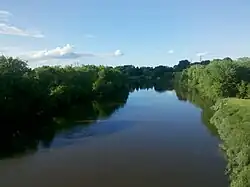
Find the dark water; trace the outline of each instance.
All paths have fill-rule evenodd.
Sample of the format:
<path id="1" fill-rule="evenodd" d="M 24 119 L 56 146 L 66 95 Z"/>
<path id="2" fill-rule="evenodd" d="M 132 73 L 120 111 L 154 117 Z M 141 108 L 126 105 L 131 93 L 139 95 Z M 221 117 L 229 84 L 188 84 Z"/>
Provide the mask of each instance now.
<path id="1" fill-rule="evenodd" d="M 216 135 L 216 130 L 207 122 L 211 111 L 205 110 L 198 108 L 207 104 L 201 104 L 202 100 L 192 99 L 198 102 L 193 104 L 179 96 L 177 97 L 174 91 L 168 91 L 159 93 L 152 90 L 142 90 L 131 93 L 125 105 L 115 106 L 111 104 L 100 105 L 96 103 L 92 109 L 98 111 L 97 120 L 92 118 L 78 120 L 74 120 L 74 125 L 68 126 L 52 133 L 51 138 L 47 141 L 36 141 L 33 151 L 14 158 L 7 158 L 0 160 L 0 186 L 7 187 L 119 187 L 187 187 L 228 187 L 227 178 L 224 173 L 226 163 L 218 146 L 219 141 Z M 86 111 L 81 114 L 85 115 Z"/>

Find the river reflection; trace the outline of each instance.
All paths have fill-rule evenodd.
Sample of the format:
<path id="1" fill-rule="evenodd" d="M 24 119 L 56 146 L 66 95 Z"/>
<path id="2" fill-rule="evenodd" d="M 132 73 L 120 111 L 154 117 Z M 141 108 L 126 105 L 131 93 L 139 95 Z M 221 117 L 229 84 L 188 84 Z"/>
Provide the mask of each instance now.
<path id="1" fill-rule="evenodd" d="M 12 132 L 5 132 L 0 137 L 0 144 L 1 148 L 0 153 L 0 159 L 16 156 L 21 156 L 27 154 L 35 153 L 36 151 L 51 148 L 51 146 L 62 146 L 70 143 L 67 141 L 61 141 L 59 144 L 54 141 L 55 136 L 59 137 L 63 133 L 69 131 L 68 134 L 74 134 L 73 131 L 79 131 L 79 128 L 85 132 L 80 132 L 81 136 L 92 136 L 98 132 L 99 136 L 102 133 L 111 133 L 115 130 L 120 130 L 128 125 L 117 128 L 115 125 L 99 125 L 98 128 L 93 125 L 103 120 L 107 119 L 114 113 L 125 106 L 129 93 L 145 89 L 153 89 L 159 93 L 173 89 L 172 85 L 165 81 L 159 80 L 154 82 L 146 80 L 138 80 L 130 84 L 130 90 L 122 90 L 116 93 L 109 98 L 104 100 L 97 100 L 77 104 L 79 105 L 74 105 L 67 109 L 64 109 L 60 111 L 56 111 L 57 115 L 56 117 L 43 118 L 38 120 L 32 121 L 28 119 L 24 122 L 19 123 L 28 123 L 30 128 L 28 130 L 24 129 L 21 129 L 14 133 Z"/>
<path id="2" fill-rule="evenodd" d="M 0 137 L 1 141 L 0 159 L 6 158 L 14 156 L 20 156 L 24 154 L 33 153 L 38 150 L 46 148 L 50 148 L 53 143 L 54 137 L 62 132 L 73 131 L 85 127 L 85 129 L 99 120 L 103 120 L 109 118 L 114 112 L 123 107 L 126 103 L 129 93 L 126 91 L 120 92 L 113 96 L 112 99 L 100 101 L 93 101 L 82 103 L 78 105 L 71 106 L 69 109 L 58 112 L 61 115 L 51 118 L 47 119 L 39 119 L 39 121 L 33 122 L 37 125 L 32 124 L 28 119 L 25 123 L 31 123 L 29 127 L 35 126 L 35 128 L 31 128 L 27 131 L 25 130 L 21 130 L 14 134 L 4 134 Z M 83 133 L 82 136 L 87 136 L 91 135 L 92 128 L 88 128 L 90 132 Z M 110 126 L 110 131 L 112 131 Z M 106 133 L 108 133 L 106 129 Z"/>
<path id="3" fill-rule="evenodd" d="M 175 87 L 176 96 L 180 101 L 189 102 L 196 106 L 197 106 L 197 108 L 201 109 L 201 118 L 204 125 L 208 128 L 209 132 L 213 135 L 218 136 L 217 128 L 212 124 L 210 122 L 211 117 L 213 116 L 214 112 L 211 108 L 215 103 L 215 101 L 213 101 L 208 98 L 204 97 L 200 94 L 199 94 L 198 90 L 194 89 L 188 89 L 178 86 L 179 87 Z"/>
<path id="4" fill-rule="evenodd" d="M 124 122 L 124 125 L 117 126 L 114 124 L 103 121 L 108 118 L 119 109 L 124 107 L 127 101 L 129 93 L 125 91 L 116 94 L 112 99 L 101 101 L 93 101 L 73 106 L 69 109 L 65 111 L 60 115 L 50 120 L 43 120 L 39 121 L 41 128 L 31 130 L 27 132 L 21 132 L 13 138 L 2 136 L 2 148 L 0 151 L 0 158 L 7 158 L 11 156 L 19 156 L 23 154 L 32 153 L 37 151 L 55 147 L 71 144 L 78 138 L 100 135 L 115 132 L 124 128 L 128 128 L 129 124 Z M 203 122 L 208 128 L 210 133 L 217 136 L 217 130 L 209 121 L 213 114 L 211 107 L 213 102 L 200 96 L 197 90 L 186 90 L 180 87 L 175 87 L 175 93 L 179 101 L 189 102 L 201 109 L 201 118 Z M 134 84 L 130 92 L 139 91 L 145 89 L 153 89 L 159 93 L 163 93 L 174 88 L 172 86 L 159 84 L 157 85 L 145 82 L 146 83 Z M 57 136 L 56 140 L 53 139 Z"/>
<path id="5" fill-rule="evenodd" d="M 10 147 L 3 160 L 0 160 L 0 186 L 9 187 L 80 187 L 85 186 L 98 187 L 102 186 L 117 187 L 127 187 L 131 186 L 150 187 L 154 186 L 161 187 L 171 186 L 178 187 L 190 186 L 195 187 L 224 187 L 228 186 L 227 177 L 223 174 L 226 164 L 218 146 L 219 142 L 213 127 L 208 122 L 209 115 L 207 106 L 209 102 L 199 97 L 196 92 L 186 92 L 180 89 L 173 91 L 163 91 L 167 89 L 142 89 L 138 88 L 130 93 L 118 94 L 109 101 L 95 101 L 72 107 L 60 116 L 54 117 L 53 121 L 44 128 L 26 136 L 21 136 L 8 143 Z M 22 153 L 21 157 L 9 158 L 18 153 Z"/>

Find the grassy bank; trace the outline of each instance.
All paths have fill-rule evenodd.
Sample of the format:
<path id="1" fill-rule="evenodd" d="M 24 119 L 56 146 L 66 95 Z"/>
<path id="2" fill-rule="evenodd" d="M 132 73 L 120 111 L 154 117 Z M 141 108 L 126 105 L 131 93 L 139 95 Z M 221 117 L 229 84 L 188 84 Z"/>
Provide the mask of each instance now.
<path id="1" fill-rule="evenodd" d="M 228 99 L 223 99 L 219 101 L 215 104 L 213 108 L 215 112 L 214 116 L 211 118 L 211 122 L 218 128 L 218 132 L 223 142 L 222 147 L 227 155 L 228 161 L 228 165 L 227 170 L 230 177 L 231 183 L 231 187 L 250 187 L 250 100 L 242 99 L 230 98 Z"/>

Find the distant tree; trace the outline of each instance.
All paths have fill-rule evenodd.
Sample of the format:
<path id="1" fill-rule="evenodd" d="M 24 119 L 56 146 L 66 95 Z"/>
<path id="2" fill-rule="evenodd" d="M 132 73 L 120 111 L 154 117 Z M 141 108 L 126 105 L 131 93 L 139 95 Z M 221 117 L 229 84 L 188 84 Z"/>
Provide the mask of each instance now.
<path id="1" fill-rule="evenodd" d="M 182 60 L 180 61 L 179 61 L 178 65 L 175 65 L 174 67 L 174 71 L 178 71 L 176 72 L 181 71 L 189 67 L 191 63 L 189 62 L 191 61 L 186 60 Z"/>

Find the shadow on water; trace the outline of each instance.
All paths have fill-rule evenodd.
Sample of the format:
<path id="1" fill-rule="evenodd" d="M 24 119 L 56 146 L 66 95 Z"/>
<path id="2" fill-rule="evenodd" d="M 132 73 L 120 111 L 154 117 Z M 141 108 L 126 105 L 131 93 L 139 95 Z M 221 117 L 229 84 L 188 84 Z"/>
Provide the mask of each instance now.
<path id="1" fill-rule="evenodd" d="M 66 137 L 69 139 L 76 138 L 80 138 L 92 136 L 108 134 L 109 133 L 113 133 L 119 130 L 122 130 L 125 126 L 121 124 L 119 127 L 114 124 L 106 124 L 105 119 L 109 118 L 114 112 L 123 107 L 126 103 L 129 94 L 130 93 L 127 91 L 114 94 L 110 99 L 95 101 L 91 101 L 72 106 L 59 112 L 57 110 L 58 115 L 54 117 L 50 118 L 46 118 L 38 119 L 34 120 L 20 121 L 20 123 L 28 123 L 30 129 L 25 129 L 19 128 L 18 130 L 12 131 L 10 130 L 1 135 L 0 140 L 0 159 L 11 157 L 16 157 L 21 156 L 25 154 L 31 154 L 36 152 L 40 149 L 49 148 L 55 145 L 53 142 L 57 135 Z M 55 146 L 62 145 L 67 145 L 68 142 L 65 143 L 61 142 Z M 21 125 L 14 125 L 17 126 L 23 126 Z M 6 121 L 5 124 L 9 124 Z"/>
<path id="2" fill-rule="evenodd" d="M 193 104 L 195 106 L 201 109 L 201 116 L 203 124 L 206 125 L 206 126 L 210 133 L 214 136 L 218 136 L 218 132 L 216 127 L 212 124 L 211 125 L 210 120 L 214 113 L 212 109 L 211 110 L 212 105 L 213 107 L 214 101 L 207 99 L 209 98 L 204 97 L 203 98 L 201 94 L 199 94 L 198 90 L 194 89 L 187 89 L 180 86 L 176 86 L 175 89 L 176 94 L 178 99 L 181 101 L 185 102 L 189 102 Z"/>

